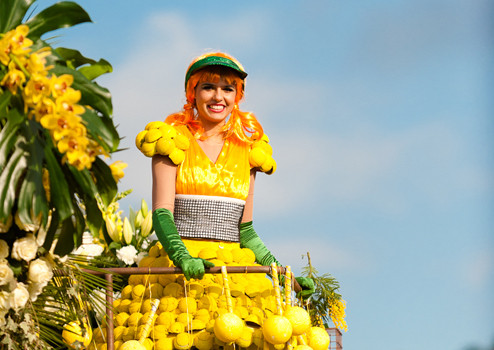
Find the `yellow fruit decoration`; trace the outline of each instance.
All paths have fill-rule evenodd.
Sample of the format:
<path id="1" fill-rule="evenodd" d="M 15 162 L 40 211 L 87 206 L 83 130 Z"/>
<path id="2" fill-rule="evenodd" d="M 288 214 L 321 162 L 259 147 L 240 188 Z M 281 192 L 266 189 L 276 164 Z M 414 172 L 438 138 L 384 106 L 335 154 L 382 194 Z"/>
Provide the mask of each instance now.
<path id="1" fill-rule="evenodd" d="M 311 325 L 311 321 L 308 312 L 304 309 L 300 307 L 296 306 L 290 306 L 284 311 L 283 316 L 289 320 L 292 325 L 292 329 L 293 335 L 300 335 L 306 333 L 309 329 Z"/>
<path id="2" fill-rule="evenodd" d="M 156 129 L 158 129 L 163 126 L 167 124 L 162 121 L 154 121 L 149 123 L 148 123 L 145 128 L 145 130 Z"/>
<path id="3" fill-rule="evenodd" d="M 176 148 L 175 142 L 172 139 L 163 137 L 156 142 L 156 152 L 162 155 L 167 156 Z"/>
<path id="4" fill-rule="evenodd" d="M 199 350 L 208 350 L 212 349 L 213 345 L 213 337 L 211 333 L 206 331 L 202 331 L 197 334 L 194 339 L 194 346 Z"/>
<path id="5" fill-rule="evenodd" d="M 325 329 L 318 327 L 311 327 L 308 333 L 308 345 L 314 350 L 327 350 L 329 346 L 330 342 L 330 337 L 328 333 Z"/>
<path id="6" fill-rule="evenodd" d="M 78 345 L 82 345 L 86 347 L 90 344 L 92 337 L 92 329 L 88 326 L 84 322 L 82 328 L 79 321 L 72 321 L 71 323 L 65 324 L 63 328 L 62 337 L 65 343 L 71 348 L 76 349 Z"/>
<path id="7" fill-rule="evenodd" d="M 175 165 L 177 165 L 183 162 L 185 158 L 185 152 L 182 150 L 178 148 L 175 148 L 169 155 L 169 157 Z"/>
<path id="8" fill-rule="evenodd" d="M 177 132 L 175 128 L 171 125 L 164 123 L 164 125 L 160 126 L 159 129 L 162 134 L 162 136 L 168 138 L 173 139 L 177 136 Z"/>
<path id="9" fill-rule="evenodd" d="M 250 164 L 253 168 L 257 168 L 262 166 L 265 162 L 268 157 L 268 156 L 265 151 L 261 148 L 260 147 L 256 147 L 251 150 L 249 156 L 249 160 Z"/>
<path id="10" fill-rule="evenodd" d="M 173 348 L 173 339 L 175 338 L 169 337 L 165 337 L 160 339 L 155 343 L 155 350 L 172 350 Z"/>
<path id="11" fill-rule="evenodd" d="M 178 350 L 184 350 L 189 349 L 192 347 L 193 343 L 193 339 L 192 335 L 184 332 L 178 334 L 177 335 L 173 341 L 174 348 Z"/>
<path id="12" fill-rule="evenodd" d="M 197 303 L 195 299 L 191 297 L 184 297 L 179 300 L 178 309 L 183 313 L 187 313 L 191 315 L 195 314 L 197 310 Z"/>
<path id="13" fill-rule="evenodd" d="M 144 131 L 139 132 L 137 136 L 136 135 L 135 143 L 137 148 L 140 149 L 141 149 L 143 143 L 146 135 L 148 131 L 146 130 L 142 130 Z"/>
<path id="14" fill-rule="evenodd" d="M 129 314 L 125 312 L 121 312 L 115 316 L 115 324 L 118 326 L 126 326 L 127 322 L 127 321 L 130 316 Z"/>
<path id="15" fill-rule="evenodd" d="M 235 314 L 227 312 L 219 316 L 216 320 L 214 326 L 214 333 L 217 338 L 226 343 L 233 342 L 241 336 L 244 326 L 242 319 Z"/>
<path id="16" fill-rule="evenodd" d="M 122 340 L 123 334 L 126 328 L 125 326 L 118 326 L 114 328 L 114 340 Z"/>
<path id="17" fill-rule="evenodd" d="M 135 340 L 129 340 L 122 344 L 122 346 L 118 349 L 121 350 L 147 350 L 145 346 L 140 343 L 139 341 Z"/>
<path id="18" fill-rule="evenodd" d="M 289 320 L 285 317 L 278 315 L 273 315 L 264 320 L 263 327 L 263 331 L 264 339 L 268 342 L 273 345 L 286 343 L 292 335 L 292 326 Z"/>
<path id="19" fill-rule="evenodd" d="M 174 140 L 176 147 L 182 150 L 187 150 L 190 146 L 190 142 L 188 138 L 184 135 L 180 134 L 177 134 L 174 138 Z"/>
<path id="20" fill-rule="evenodd" d="M 145 138 L 145 142 L 150 143 L 157 141 L 158 139 L 162 137 L 162 133 L 157 129 L 150 129 L 146 134 L 144 140 Z"/>
<path id="21" fill-rule="evenodd" d="M 245 348 L 249 347 L 252 343 L 252 336 L 254 331 L 255 330 L 249 327 L 245 326 L 244 327 L 240 336 L 237 340 L 236 338 L 235 344 L 243 348 Z"/>
<path id="22" fill-rule="evenodd" d="M 143 142 L 140 149 L 143 154 L 148 157 L 152 157 L 155 153 L 155 150 L 156 142 L 149 143 L 147 142 Z"/>

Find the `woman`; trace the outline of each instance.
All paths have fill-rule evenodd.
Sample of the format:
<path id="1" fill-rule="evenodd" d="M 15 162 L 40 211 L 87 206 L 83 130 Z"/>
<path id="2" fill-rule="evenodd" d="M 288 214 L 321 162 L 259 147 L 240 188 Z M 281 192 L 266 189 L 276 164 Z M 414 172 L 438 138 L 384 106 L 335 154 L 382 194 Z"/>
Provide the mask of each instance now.
<path id="1" fill-rule="evenodd" d="M 244 81 L 247 75 L 241 64 L 231 56 L 218 52 L 198 56 L 190 65 L 186 73 L 185 88 L 187 102 L 181 112 L 167 116 L 166 124 L 173 125 L 176 132 L 187 139 L 184 153 L 163 155 L 170 152 L 155 145 L 155 154 L 152 160 L 153 184 L 153 226 L 162 245 L 174 265 L 181 268 L 187 280 L 204 278 L 205 268 L 215 266 L 212 262 L 205 259 L 200 254 L 207 247 L 219 248 L 240 246 L 252 250 L 257 263 L 267 266 L 274 262 L 280 265 L 255 232 L 252 224 L 254 187 L 256 172 L 261 171 L 272 174 L 277 166 L 271 156 L 272 150 L 260 124 L 253 114 L 241 111 L 238 105 L 244 95 Z M 297 278 L 300 285 L 310 294 L 314 287 L 311 279 Z"/>

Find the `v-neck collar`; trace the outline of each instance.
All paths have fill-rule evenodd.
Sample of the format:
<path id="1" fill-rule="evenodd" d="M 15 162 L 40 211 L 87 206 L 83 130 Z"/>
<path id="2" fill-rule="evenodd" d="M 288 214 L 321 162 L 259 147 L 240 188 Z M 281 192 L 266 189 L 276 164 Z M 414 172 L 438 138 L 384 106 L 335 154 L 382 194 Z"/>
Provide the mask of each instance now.
<path id="1" fill-rule="evenodd" d="M 218 162 L 222 159 L 225 153 L 225 150 L 228 145 L 228 139 L 224 139 L 223 144 L 216 160 L 215 161 L 211 160 L 199 143 L 197 139 L 194 136 L 188 127 L 187 126 L 187 130 L 188 132 L 190 137 L 197 146 L 205 159 L 208 159 L 211 165 L 216 166 L 221 162 Z"/>

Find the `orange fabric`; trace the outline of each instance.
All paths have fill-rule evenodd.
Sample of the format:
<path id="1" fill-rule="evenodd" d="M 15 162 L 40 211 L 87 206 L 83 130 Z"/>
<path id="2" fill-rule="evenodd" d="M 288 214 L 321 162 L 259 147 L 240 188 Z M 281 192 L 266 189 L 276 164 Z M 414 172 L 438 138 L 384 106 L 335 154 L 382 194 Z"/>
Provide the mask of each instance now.
<path id="1" fill-rule="evenodd" d="M 184 161 L 177 167 L 176 188 L 176 194 L 204 195 L 228 197 L 246 200 L 249 193 L 250 180 L 249 145 L 232 136 L 226 140 L 216 162 L 212 162 L 206 155 L 186 125 L 176 125 L 177 130 L 188 137 L 190 141 L 190 147 L 186 151 L 186 155 Z"/>

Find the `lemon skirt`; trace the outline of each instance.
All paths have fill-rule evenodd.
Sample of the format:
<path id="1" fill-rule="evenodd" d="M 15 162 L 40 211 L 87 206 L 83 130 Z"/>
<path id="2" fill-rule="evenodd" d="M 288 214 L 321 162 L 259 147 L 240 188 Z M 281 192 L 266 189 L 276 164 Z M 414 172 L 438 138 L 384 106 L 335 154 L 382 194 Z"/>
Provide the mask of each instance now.
<path id="1" fill-rule="evenodd" d="M 142 344 L 148 349 L 160 350 L 185 349 L 195 348 L 201 350 L 235 348 L 264 349 L 275 346 L 264 341 L 262 326 L 265 319 L 277 312 L 277 302 L 272 281 L 263 273 L 228 274 L 232 311 L 237 317 L 222 317 L 228 313 L 228 303 L 221 274 L 206 274 L 203 279 L 186 281 L 183 275 L 131 275 L 119 298 L 114 301 L 114 348 L 118 350 L 126 341 L 143 339 Z M 193 240 L 183 239 L 191 255 L 209 260 L 217 266 L 256 266 L 254 253 L 246 248 L 240 248 L 240 243 Z M 139 267 L 174 267 L 161 245 L 158 243 L 150 248 L 149 255 L 141 260 Z M 90 349 L 106 349 L 104 327 L 95 329 Z M 151 315 L 152 302 L 158 299 L 160 302 L 152 321 L 148 322 Z M 286 344 L 276 345 L 276 349 L 282 349 Z"/>

